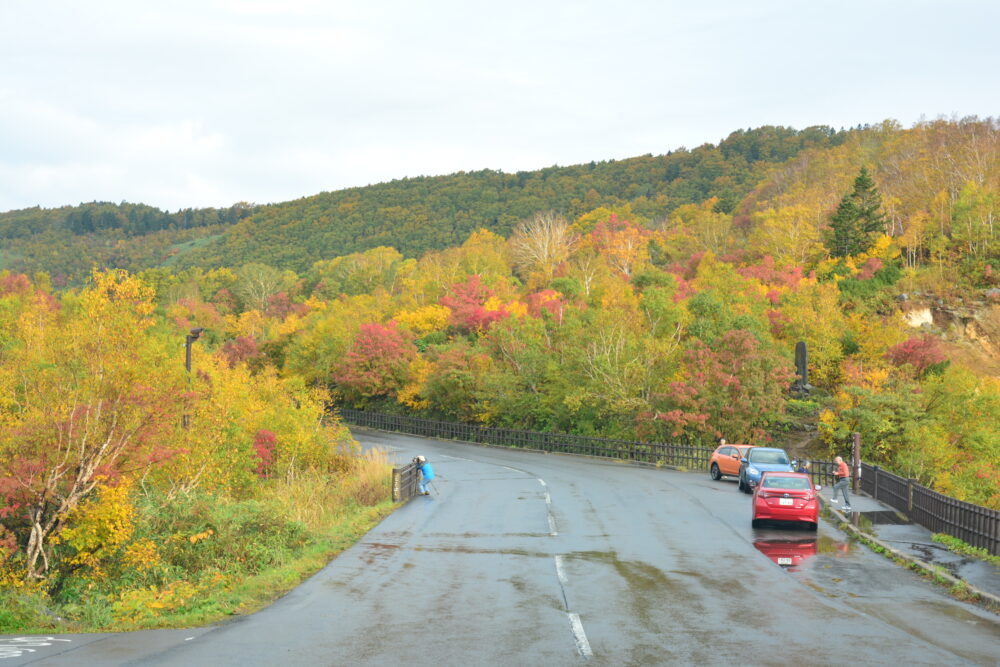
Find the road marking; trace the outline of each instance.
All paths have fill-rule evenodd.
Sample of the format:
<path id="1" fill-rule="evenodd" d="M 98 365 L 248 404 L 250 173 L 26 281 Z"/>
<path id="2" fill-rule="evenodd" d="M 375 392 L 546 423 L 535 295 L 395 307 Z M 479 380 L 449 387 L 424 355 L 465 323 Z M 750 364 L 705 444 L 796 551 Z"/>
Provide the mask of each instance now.
<path id="1" fill-rule="evenodd" d="M 578 651 L 584 657 L 592 657 L 593 654 L 581 622 L 579 615 L 575 613 L 566 613 L 570 620 Z"/>
<path id="2" fill-rule="evenodd" d="M 544 487 L 548 486 L 547 485 L 546 483 L 543 479 L 539 478 L 536 480 Z"/>
<path id="3" fill-rule="evenodd" d="M 196 637 L 189 637 L 184 640 L 185 641 L 190 641 L 194 639 Z"/>
<path id="4" fill-rule="evenodd" d="M 550 532 L 550 536 L 557 536 L 558 534 L 556 527 L 555 518 L 550 512 L 548 515 L 548 521 Z"/>
<path id="5" fill-rule="evenodd" d="M 0 639 L 0 659 L 21 657 L 25 653 L 32 653 L 37 652 L 36 648 L 29 647 L 43 647 L 50 646 L 52 642 L 70 642 L 73 640 L 65 639 L 60 639 L 49 636 L 42 636 L 40 637 L 16 637 L 8 639 Z"/>
<path id="6" fill-rule="evenodd" d="M 550 494 L 546 491 L 544 498 L 545 496 L 545 501 L 547 505 L 551 506 L 551 498 Z"/>
<path id="7" fill-rule="evenodd" d="M 564 584 L 568 581 L 565 575 L 563 568 L 563 555 L 555 555 L 554 558 L 557 575 L 558 578 L 561 583 Z"/>

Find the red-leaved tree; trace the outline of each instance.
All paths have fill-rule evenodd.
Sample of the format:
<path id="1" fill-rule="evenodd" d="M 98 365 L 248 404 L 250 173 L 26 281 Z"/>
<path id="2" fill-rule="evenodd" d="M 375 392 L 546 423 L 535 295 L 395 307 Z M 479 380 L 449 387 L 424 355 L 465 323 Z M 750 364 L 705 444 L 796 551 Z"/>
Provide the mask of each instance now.
<path id="1" fill-rule="evenodd" d="M 406 380 L 410 363 L 418 352 L 408 331 L 399 329 L 394 321 L 384 325 L 373 323 L 361 325 L 358 333 L 344 357 L 334 370 L 333 378 L 348 399 L 357 401 L 377 396 L 394 395 Z"/>
<path id="2" fill-rule="evenodd" d="M 484 305 L 488 299 L 494 295 L 494 291 L 481 283 L 479 275 L 471 275 L 465 283 L 458 283 L 451 286 L 449 293 L 440 299 L 439 303 L 451 309 L 450 324 L 457 329 L 468 332 L 473 331 L 484 331 L 494 322 L 510 314 L 502 307 L 496 310 L 487 310 Z"/>
<path id="3" fill-rule="evenodd" d="M 254 453 L 257 460 L 255 473 L 261 478 L 268 478 L 272 471 L 276 456 L 277 437 L 272 431 L 265 429 L 259 429 L 255 435 L 253 445 Z"/>
<path id="4" fill-rule="evenodd" d="M 946 360 L 946 353 L 942 350 L 939 339 L 931 335 L 914 336 L 899 344 L 888 349 L 884 356 L 896 366 L 903 366 L 909 364 L 919 375 L 932 366 L 941 363 Z"/>
<path id="5" fill-rule="evenodd" d="M 723 436 L 733 441 L 755 442 L 764 438 L 767 426 L 779 416 L 784 404 L 783 396 L 794 376 L 793 368 L 772 350 L 761 344 L 751 332 L 744 330 L 730 330 L 724 334 L 714 349 L 697 340 L 685 355 L 683 380 L 671 383 L 669 391 L 654 398 L 655 411 L 650 416 L 651 421 L 664 424 L 658 431 L 668 436 L 689 435 Z"/>

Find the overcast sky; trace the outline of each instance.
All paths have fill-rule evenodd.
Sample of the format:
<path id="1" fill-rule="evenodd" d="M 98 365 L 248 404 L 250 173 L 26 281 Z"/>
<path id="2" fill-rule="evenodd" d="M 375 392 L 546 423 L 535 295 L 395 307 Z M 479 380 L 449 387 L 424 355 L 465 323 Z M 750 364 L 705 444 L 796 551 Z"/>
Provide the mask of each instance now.
<path id="1" fill-rule="evenodd" d="M 402 178 L 492 168 L 508 172 L 626 157 L 718 142 L 735 129 L 765 125 L 846 127 L 893 118 L 909 127 L 923 116 L 1000 116 L 1000 3 L 995 0 L 824 0 L 492 1 L 456 0 L 346 1 L 270 0 L 114 1 L 0 0 L 0 211 L 35 206 L 51 207 L 88 201 L 141 202 L 167 209 L 285 201 L 326 191 Z"/>

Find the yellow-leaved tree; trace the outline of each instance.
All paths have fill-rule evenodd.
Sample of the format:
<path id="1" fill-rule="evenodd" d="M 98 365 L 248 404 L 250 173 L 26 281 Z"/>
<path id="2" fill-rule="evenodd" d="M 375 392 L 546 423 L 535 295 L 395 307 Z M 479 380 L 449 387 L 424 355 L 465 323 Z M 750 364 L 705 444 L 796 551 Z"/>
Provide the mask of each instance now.
<path id="1" fill-rule="evenodd" d="M 4 504 L 14 512 L 7 525 L 25 546 L 24 567 L 28 578 L 40 578 L 50 569 L 50 538 L 61 531 L 69 515 L 103 483 L 112 486 L 124 472 L 142 470 L 167 454 L 163 434 L 177 427 L 182 400 L 181 372 L 171 372 L 164 340 L 146 335 L 153 323 L 153 290 L 137 278 L 122 271 L 93 272 L 90 287 L 64 298 L 61 307 L 50 295 L 39 293 L 28 303 L 8 334 L 14 343 L 3 351 L 0 366 L 0 393 L 5 397 L 0 416 L 0 466 L 5 472 L 1 493 Z"/>

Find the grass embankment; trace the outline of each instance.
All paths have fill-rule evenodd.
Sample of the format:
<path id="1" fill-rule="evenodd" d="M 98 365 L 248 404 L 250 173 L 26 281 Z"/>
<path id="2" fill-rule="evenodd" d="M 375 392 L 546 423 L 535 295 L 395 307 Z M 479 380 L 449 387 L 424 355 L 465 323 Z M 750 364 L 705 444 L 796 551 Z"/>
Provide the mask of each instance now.
<path id="1" fill-rule="evenodd" d="M 271 480 L 261 486 L 253 499 L 233 500 L 202 494 L 170 500 L 147 496 L 136 499 L 135 532 L 130 543 L 97 562 L 35 585 L 7 586 L 0 590 L 0 634 L 37 634 L 114 631 L 208 625 L 233 616 L 253 613 L 282 596 L 353 544 L 392 511 L 390 467 L 382 453 L 368 454 L 349 473 L 332 478 L 321 474 L 306 474 L 291 480 Z"/>

